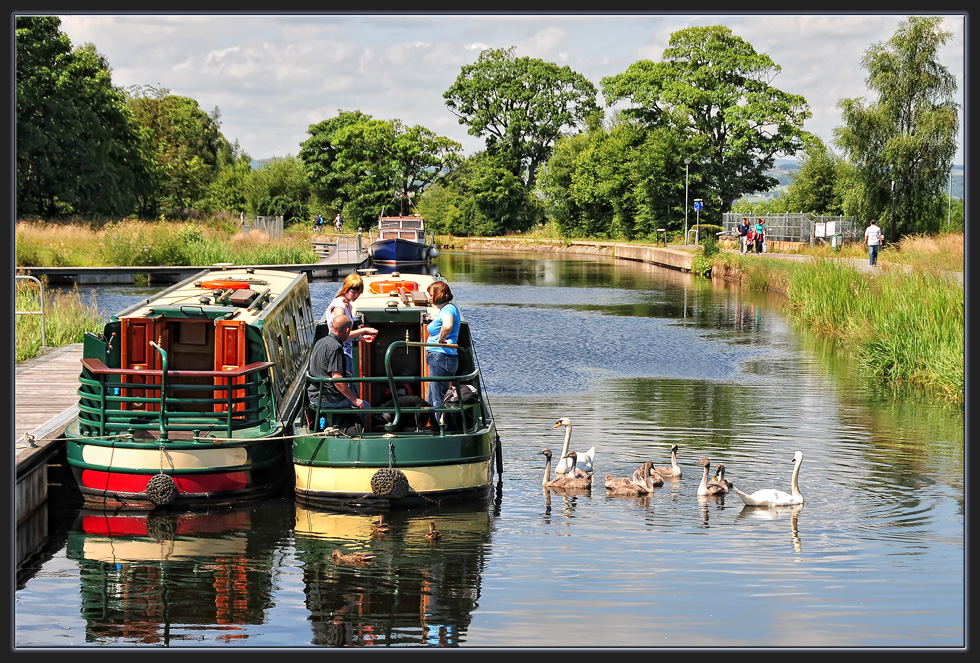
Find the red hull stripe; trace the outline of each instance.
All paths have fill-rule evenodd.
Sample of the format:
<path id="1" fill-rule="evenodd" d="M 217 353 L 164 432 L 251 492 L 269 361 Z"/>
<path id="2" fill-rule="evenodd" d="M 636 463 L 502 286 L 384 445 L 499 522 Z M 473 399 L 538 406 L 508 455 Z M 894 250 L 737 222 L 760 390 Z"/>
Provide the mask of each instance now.
<path id="1" fill-rule="evenodd" d="M 176 533 L 184 535 L 223 534 L 231 530 L 240 530 L 249 528 L 249 513 L 242 511 L 225 514 L 196 514 L 189 516 L 182 516 L 177 519 Z M 147 517 L 143 515 L 87 515 L 82 517 L 82 529 L 85 533 L 110 536 L 144 536 L 148 535 L 147 524 Z"/>
<path id="2" fill-rule="evenodd" d="M 248 472 L 237 471 L 224 473 L 178 476 L 172 476 L 179 493 L 216 493 L 246 489 L 248 485 Z M 81 480 L 83 486 L 90 489 L 115 493 L 144 493 L 147 485 L 153 474 L 134 474 L 114 473 L 92 470 L 83 470 Z"/>

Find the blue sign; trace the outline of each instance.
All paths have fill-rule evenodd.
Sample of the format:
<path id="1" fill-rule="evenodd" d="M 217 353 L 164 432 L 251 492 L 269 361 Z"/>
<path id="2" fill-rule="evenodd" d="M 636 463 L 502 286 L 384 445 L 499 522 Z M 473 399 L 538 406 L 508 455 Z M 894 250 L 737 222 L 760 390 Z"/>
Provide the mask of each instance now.
<path id="1" fill-rule="evenodd" d="M 695 200 L 694 205 L 695 210 L 700 211 L 702 208 L 702 202 L 700 201 L 696 201 Z"/>

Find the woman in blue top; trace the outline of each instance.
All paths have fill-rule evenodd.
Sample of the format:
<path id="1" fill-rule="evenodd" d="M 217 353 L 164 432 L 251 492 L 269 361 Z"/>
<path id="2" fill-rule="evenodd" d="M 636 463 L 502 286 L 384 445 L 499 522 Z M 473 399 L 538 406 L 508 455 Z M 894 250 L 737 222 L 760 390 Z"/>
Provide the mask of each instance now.
<path id="1" fill-rule="evenodd" d="M 458 335 L 461 322 L 461 315 L 457 306 L 451 302 L 453 298 L 449 285 L 443 281 L 435 281 L 428 286 L 427 290 L 431 303 L 440 310 L 427 326 L 428 339 L 426 343 L 451 344 L 455 346 L 458 342 Z M 448 376 L 455 375 L 458 367 L 458 353 L 455 347 L 442 346 L 444 347 L 428 347 L 426 355 L 429 376 Z M 446 381 L 433 381 L 428 384 L 427 401 L 434 407 L 442 407 L 442 401 L 450 383 Z"/>
<path id="2" fill-rule="evenodd" d="M 764 252 L 764 244 L 766 240 L 767 230 L 764 219 L 758 217 L 754 228 L 755 232 L 755 251 L 758 255 Z"/>

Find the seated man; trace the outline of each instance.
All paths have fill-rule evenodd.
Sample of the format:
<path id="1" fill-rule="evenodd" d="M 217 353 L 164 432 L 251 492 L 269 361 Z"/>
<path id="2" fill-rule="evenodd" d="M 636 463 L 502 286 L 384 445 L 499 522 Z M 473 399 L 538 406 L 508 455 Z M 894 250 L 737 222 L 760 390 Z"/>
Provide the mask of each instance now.
<path id="1" fill-rule="evenodd" d="M 317 341 L 311 353 L 309 364 L 309 374 L 314 377 L 342 378 L 351 376 L 345 374 L 346 362 L 343 345 L 350 333 L 352 321 L 345 315 L 338 315 L 333 318 L 329 335 Z M 346 382 L 324 383 L 312 383 L 308 383 L 308 396 L 311 407 L 335 409 L 356 408 L 371 408 L 370 404 L 365 400 L 358 398 Z M 366 424 L 366 415 L 359 414 L 362 430 Z"/>

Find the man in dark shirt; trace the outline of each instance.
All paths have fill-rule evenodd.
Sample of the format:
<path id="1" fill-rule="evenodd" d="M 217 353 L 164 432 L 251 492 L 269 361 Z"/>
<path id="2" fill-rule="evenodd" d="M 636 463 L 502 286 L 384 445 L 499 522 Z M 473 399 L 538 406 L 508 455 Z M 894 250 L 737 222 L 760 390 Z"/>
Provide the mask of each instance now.
<path id="1" fill-rule="evenodd" d="M 350 334 L 352 321 L 346 315 L 337 315 L 332 321 L 330 334 L 316 342 L 312 351 L 309 363 L 309 372 L 311 376 L 336 378 L 351 377 L 345 374 L 346 365 L 343 344 Z M 333 383 L 309 383 L 308 390 L 310 405 L 314 407 L 319 403 L 320 408 L 340 409 L 349 408 L 371 408 L 370 403 L 357 397 L 346 382 L 341 381 Z M 359 415 L 364 425 L 367 417 Z"/>
<path id="2" fill-rule="evenodd" d="M 743 217 L 740 224 L 737 228 L 740 244 L 740 253 L 744 255 L 747 251 L 748 245 L 749 223 L 747 219 Z"/>

